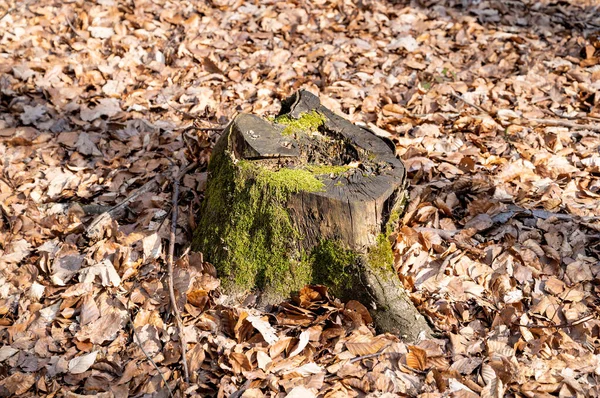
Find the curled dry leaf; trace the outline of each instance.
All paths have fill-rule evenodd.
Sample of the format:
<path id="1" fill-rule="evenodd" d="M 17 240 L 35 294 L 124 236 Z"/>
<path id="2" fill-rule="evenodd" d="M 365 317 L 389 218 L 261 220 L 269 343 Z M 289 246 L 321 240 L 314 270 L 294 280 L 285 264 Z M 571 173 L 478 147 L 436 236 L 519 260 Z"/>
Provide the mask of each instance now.
<path id="1" fill-rule="evenodd" d="M 295 356 L 299 354 L 305 349 L 309 342 L 310 334 L 309 330 L 304 330 L 306 331 L 301 332 L 298 343 L 296 347 L 289 355 L 290 358 Z"/>

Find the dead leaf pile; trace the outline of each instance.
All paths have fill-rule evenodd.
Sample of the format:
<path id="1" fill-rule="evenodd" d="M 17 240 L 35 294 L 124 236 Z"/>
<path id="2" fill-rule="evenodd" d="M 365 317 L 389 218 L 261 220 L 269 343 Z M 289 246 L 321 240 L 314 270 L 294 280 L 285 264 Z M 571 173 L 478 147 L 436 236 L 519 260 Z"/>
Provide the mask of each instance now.
<path id="1" fill-rule="evenodd" d="M 109 0 L 70 2 L 8 0 L 0 9 L 0 396 L 169 396 L 163 377 L 176 396 L 271 397 L 419 396 L 423 397 L 600 396 L 600 122 L 600 7 L 592 0 L 554 1 L 348 1 L 246 2 L 234 0 Z M 397 271 L 416 304 L 439 334 L 411 345 L 392 335 L 376 335 L 367 308 L 355 301 L 341 303 L 320 286 L 307 287 L 271 312 L 262 312 L 244 303 L 231 304 L 220 293 L 217 271 L 198 253 L 186 253 L 205 185 L 207 160 L 220 131 L 196 128 L 222 126 L 238 111 L 270 116 L 279 110 L 281 99 L 302 87 L 319 94 L 324 105 L 392 139 L 409 172 L 411 200 L 395 242 Z M 183 383 L 180 334 L 170 308 L 165 262 L 170 227 L 172 179 L 182 173 L 177 234 L 178 259 L 173 283 L 182 313 L 191 382 Z"/>

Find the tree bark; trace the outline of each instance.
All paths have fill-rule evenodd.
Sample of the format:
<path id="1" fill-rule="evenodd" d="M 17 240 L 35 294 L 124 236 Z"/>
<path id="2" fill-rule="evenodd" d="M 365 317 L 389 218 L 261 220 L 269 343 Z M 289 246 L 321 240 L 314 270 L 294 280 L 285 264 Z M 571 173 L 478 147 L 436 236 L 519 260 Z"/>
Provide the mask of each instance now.
<path id="1" fill-rule="evenodd" d="M 412 341 L 422 332 L 429 334 L 430 330 L 425 320 L 417 311 L 402 286 L 394 268 L 390 238 L 406 200 L 406 170 L 395 154 L 394 146 L 366 129 L 353 124 L 324 107 L 316 96 L 306 91 L 300 91 L 283 102 L 281 112 L 272 122 L 247 114 L 238 114 L 224 132 L 214 149 L 209 168 L 209 179 L 193 246 L 218 268 L 227 294 L 240 295 L 258 288 L 263 294 L 263 302 L 277 303 L 306 284 L 315 283 L 327 285 L 333 293 L 343 298 L 359 299 L 370 309 L 377 327 L 382 331 L 397 333 Z"/>

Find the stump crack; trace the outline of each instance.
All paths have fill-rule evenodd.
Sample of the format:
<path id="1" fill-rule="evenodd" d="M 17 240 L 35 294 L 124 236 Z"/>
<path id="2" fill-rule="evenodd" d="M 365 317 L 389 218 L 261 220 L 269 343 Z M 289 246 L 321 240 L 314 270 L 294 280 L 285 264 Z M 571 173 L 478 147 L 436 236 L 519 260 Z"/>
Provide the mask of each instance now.
<path id="1" fill-rule="evenodd" d="M 349 217 L 350 217 L 350 224 L 351 236 L 354 236 L 354 224 L 352 207 L 350 201 L 350 199 L 347 200 L 347 201 Z"/>

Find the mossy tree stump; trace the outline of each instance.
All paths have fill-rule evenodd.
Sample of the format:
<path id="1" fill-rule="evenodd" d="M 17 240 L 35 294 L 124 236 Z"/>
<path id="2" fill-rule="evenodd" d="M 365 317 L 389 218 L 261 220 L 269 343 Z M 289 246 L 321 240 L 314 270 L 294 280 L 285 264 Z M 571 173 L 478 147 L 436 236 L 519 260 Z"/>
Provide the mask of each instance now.
<path id="1" fill-rule="evenodd" d="M 398 333 L 413 341 L 421 331 L 430 332 L 423 317 L 417 312 L 403 288 L 393 267 L 393 254 L 389 238 L 405 200 L 406 171 L 403 165 L 386 142 L 369 131 L 353 124 L 322 106 L 318 98 L 307 91 L 301 91 L 284 101 L 279 115 L 271 122 L 249 114 L 238 114 L 226 129 L 214 148 L 209 167 L 209 179 L 193 246 L 217 267 L 225 289 L 229 294 L 238 295 L 257 289 L 262 292 L 262 303 L 276 303 L 307 284 L 316 283 L 327 285 L 337 296 L 359 300 L 368 307 L 378 328 L 383 331 Z"/>

